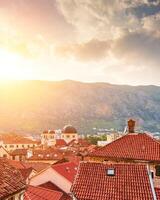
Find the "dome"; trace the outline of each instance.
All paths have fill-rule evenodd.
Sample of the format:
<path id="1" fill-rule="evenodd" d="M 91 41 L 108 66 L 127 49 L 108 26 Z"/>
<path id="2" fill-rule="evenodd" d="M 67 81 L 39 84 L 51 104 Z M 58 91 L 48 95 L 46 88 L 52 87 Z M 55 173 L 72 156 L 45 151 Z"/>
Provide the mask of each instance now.
<path id="1" fill-rule="evenodd" d="M 72 125 L 67 125 L 63 128 L 62 133 L 77 133 L 76 127 L 75 129 Z"/>

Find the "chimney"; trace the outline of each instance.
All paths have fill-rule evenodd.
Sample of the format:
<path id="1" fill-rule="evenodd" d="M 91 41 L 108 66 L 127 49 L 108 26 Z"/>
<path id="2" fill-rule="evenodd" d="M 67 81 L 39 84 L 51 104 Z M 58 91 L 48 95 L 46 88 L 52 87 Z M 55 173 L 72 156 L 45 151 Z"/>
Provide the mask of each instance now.
<path id="1" fill-rule="evenodd" d="M 128 122 L 128 133 L 134 133 L 135 131 L 135 123 L 137 123 L 133 120 L 131 118 Z"/>

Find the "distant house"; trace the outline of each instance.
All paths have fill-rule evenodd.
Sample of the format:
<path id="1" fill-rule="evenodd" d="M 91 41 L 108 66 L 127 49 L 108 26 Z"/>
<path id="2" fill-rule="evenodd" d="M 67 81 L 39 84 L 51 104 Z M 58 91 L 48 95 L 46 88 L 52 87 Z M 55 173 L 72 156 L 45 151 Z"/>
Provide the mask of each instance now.
<path id="1" fill-rule="evenodd" d="M 49 148 L 45 149 L 36 149 L 32 151 L 32 155 L 27 158 L 27 162 L 32 162 L 32 163 L 34 162 L 38 163 L 36 162 L 41 162 L 51 164 L 53 164 L 60 160 L 64 158 L 63 153 L 59 152 L 59 151 L 52 148 Z"/>
<path id="2" fill-rule="evenodd" d="M 19 135 L 11 134 L 4 134 L 0 136 L 0 142 L 1 146 L 3 146 L 8 152 L 13 151 L 17 149 L 24 149 L 33 148 L 37 146 L 38 142 L 36 141 L 34 141 L 28 138 L 25 138 Z"/>
<path id="3" fill-rule="evenodd" d="M 2 146 L 0 146 L 0 157 L 6 158 L 10 158 L 10 155 L 8 151 Z"/>
<path id="4" fill-rule="evenodd" d="M 25 183 L 21 174 L 18 170 L 11 165 L 9 163 L 7 159 L 2 159 L 1 157 L 0 162 L 0 199 L 5 200 L 13 200 L 11 199 L 18 200 L 23 200 L 23 198 L 26 187 Z"/>
<path id="5" fill-rule="evenodd" d="M 59 131 L 60 130 L 48 130 L 44 131 L 41 135 L 41 144 L 44 146 L 55 146 L 64 145 L 62 146 L 66 145 L 67 147 L 67 143 L 71 142 L 73 140 L 78 140 L 78 133 L 76 129 L 77 128 L 75 128 L 71 125 L 65 125 L 63 129 Z"/>
<path id="6" fill-rule="evenodd" d="M 27 158 L 27 149 L 16 149 L 14 150 L 10 153 L 10 156 L 13 161 L 14 160 L 21 161 L 25 161 Z"/>
<path id="7" fill-rule="evenodd" d="M 30 181 L 30 185 L 36 186 L 44 184 L 48 182 L 50 182 L 57 186 L 59 188 L 66 193 L 69 193 L 70 191 L 71 186 L 73 182 L 75 176 L 77 172 L 77 166 L 75 163 L 71 162 L 67 162 L 63 163 L 57 164 L 51 166 L 37 174 L 36 176 L 32 177 Z"/>
<path id="8" fill-rule="evenodd" d="M 90 156 L 90 161 L 100 162 L 113 163 L 131 163 L 144 164 L 149 165 L 149 167 L 153 177 L 154 183 L 156 187 L 160 187 L 160 142 L 158 141 L 148 134 L 144 133 L 136 133 L 134 130 L 135 121 L 131 120 L 128 123 L 128 128 L 129 132 L 124 136 L 105 146 L 96 150 L 92 153 L 90 153 L 89 158 Z"/>
<path id="9" fill-rule="evenodd" d="M 155 189 L 153 188 L 153 184 L 152 180 L 151 175 L 148 170 L 146 165 L 126 164 L 114 164 L 92 163 L 80 163 L 75 180 L 74 181 L 71 190 L 72 195 L 74 200 L 125 200 L 123 199 L 130 200 L 157 200 Z"/>

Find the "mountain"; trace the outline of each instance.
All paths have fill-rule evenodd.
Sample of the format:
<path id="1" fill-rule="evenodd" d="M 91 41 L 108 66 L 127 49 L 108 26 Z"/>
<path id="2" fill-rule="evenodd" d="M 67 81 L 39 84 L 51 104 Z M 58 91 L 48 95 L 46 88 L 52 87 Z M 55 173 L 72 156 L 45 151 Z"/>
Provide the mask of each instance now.
<path id="1" fill-rule="evenodd" d="M 76 127 L 80 133 L 91 133 L 93 127 L 104 128 L 114 128 L 123 130 L 127 119 L 131 117 L 137 119 L 139 128 L 154 132 L 160 130 L 160 87 L 156 86 L 137 86 L 115 85 L 104 83 L 83 83 L 69 80 L 67 81 L 54 82 L 42 81 L 20 81 L 4 82 L 0 83 L 0 132 L 10 132 L 33 133 L 39 134 L 46 129 L 54 129 L 61 128 L 66 124 L 70 123 Z"/>

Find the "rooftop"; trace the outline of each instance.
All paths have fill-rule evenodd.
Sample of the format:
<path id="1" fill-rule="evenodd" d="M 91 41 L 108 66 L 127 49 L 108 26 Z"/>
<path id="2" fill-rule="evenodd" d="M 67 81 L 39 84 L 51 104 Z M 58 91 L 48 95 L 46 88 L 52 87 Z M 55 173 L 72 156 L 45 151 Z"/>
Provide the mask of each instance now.
<path id="1" fill-rule="evenodd" d="M 52 168 L 56 171 L 61 175 L 66 178 L 66 179 L 72 183 L 77 172 L 77 169 L 78 165 L 73 162 L 66 162 L 64 163 L 52 165 Z"/>
<path id="2" fill-rule="evenodd" d="M 109 165 L 101 163 L 80 163 L 78 171 L 74 182 L 72 186 L 71 191 L 78 200 L 86 200 L 90 199 L 95 200 L 99 199 L 112 200 L 128 199 L 131 200 L 142 200 L 146 199 L 149 200 L 153 200 L 153 197 L 150 183 L 147 169 L 145 165 L 122 164 L 115 164 Z M 105 172 L 110 169 L 109 175 Z M 114 176 L 111 172 L 112 169 L 114 172 Z"/>
<path id="3" fill-rule="evenodd" d="M 65 128 L 62 129 L 62 133 L 66 134 L 65 133 L 67 134 L 72 133 L 77 133 L 76 127 L 75 129 L 72 125 L 67 125 L 63 127 Z"/>
<path id="4" fill-rule="evenodd" d="M 20 192 L 20 191 L 25 189 L 26 186 L 23 180 L 23 178 L 20 172 L 15 168 L 11 165 L 9 164 L 8 160 L 4 159 L 0 159 L 0 199 L 2 199 L 6 198 L 14 193 Z"/>
<path id="5" fill-rule="evenodd" d="M 135 134 L 128 134 L 97 150 L 90 154 L 90 156 L 97 157 L 103 157 L 117 159 L 132 159 L 136 160 L 155 161 L 160 161 L 160 142 L 159 142 L 149 135 L 145 133 L 139 133 Z"/>
<path id="6" fill-rule="evenodd" d="M 4 144 L 37 144 L 37 141 L 32 140 L 28 138 L 23 137 L 19 135 L 13 134 L 7 134 L 5 135 L 1 135 L 0 137 L 0 141 L 3 141 Z"/>
<path id="7" fill-rule="evenodd" d="M 63 194 L 60 192 L 44 188 L 35 186 L 30 186 L 30 184 L 27 188 L 27 189 L 24 196 L 24 200 L 60 200 Z"/>

